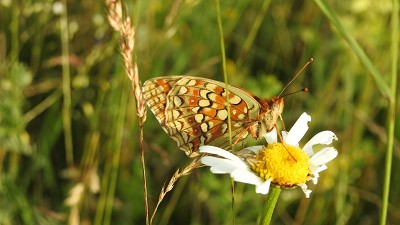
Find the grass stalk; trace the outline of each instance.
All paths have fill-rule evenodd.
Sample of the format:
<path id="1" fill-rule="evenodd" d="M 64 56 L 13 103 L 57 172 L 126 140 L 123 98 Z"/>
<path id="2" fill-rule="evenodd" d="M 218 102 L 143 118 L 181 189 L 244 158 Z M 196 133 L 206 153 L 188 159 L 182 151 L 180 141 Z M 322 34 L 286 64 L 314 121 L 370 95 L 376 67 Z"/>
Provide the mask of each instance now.
<path id="1" fill-rule="evenodd" d="M 222 22 L 221 15 L 220 2 L 219 0 L 215 0 L 218 27 L 220 38 L 220 43 L 222 62 L 222 67 L 224 78 L 226 93 L 226 99 L 228 115 L 228 126 L 229 138 L 230 148 L 233 149 L 232 142 L 232 131 L 230 103 L 229 99 L 228 78 L 226 66 L 226 54 L 225 49 L 224 38 Z M 233 216 L 232 217 L 232 224 L 235 224 L 235 209 L 234 202 L 235 204 L 234 193 L 234 183 L 235 182 L 231 181 L 232 199 L 232 204 L 231 204 Z"/>
<path id="2" fill-rule="evenodd" d="M 160 192 L 157 204 L 156 205 L 151 217 L 150 216 L 150 220 L 149 224 L 152 224 L 155 217 L 157 211 L 160 205 L 167 193 L 171 191 L 174 187 L 177 180 L 184 176 L 188 175 L 195 169 L 200 167 L 201 166 L 200 159 L 201 158 L 197 157 L 192 160 L 190 164 L 187 165 L 184 169 L 180 169 L 176 170 L 174 174 L 169 181 L 168 184 L 163 186 Z"/>
<path id="3" fill-rule="evenodd" d="M 13 5 L 15 6 L 11 9 L 13 10 L 11 23 L 10 24 L 11 37 L 13 41 L 11 41 L 10 57 L 12 63 L 13 62 L 18 62 L 19 60 L 19 50 L 20 52 L 19 43 L 19 32 L 20 22 L 19 24 L 20 18 L 19 20 L 20 12 L 20 7 L 16 5 Z"/>
<path id="4" fill-rule="evenodd" d="M 122 91 L 121 94 L 120 105 L 119 103 L 120 108 L 118 108 L 116 118 L 117 123 L 115 128 L 116 132 L 115 137 L 115 141 L 118 143 L 114 143 L 115 149 L 113 153 L 113 158 L 111 163 L 110 180 L 108 188 L 105 207 L 106 205 L 104 216 L 104 220 L 103 224 L 105 225 L 112 224 L 112 219 L 111 217 L 114 199 L 115 190 L 116 188 L 120 161 L 122 142 L 121 137 L 123 136 L 124 122 L 127 101 L 128 99 L 126 92 Z"/>
<path id="5" fill-rule="evenodd" d="M 246 39 L 240 52 L 239 57 L 237 61 L 237 65 L 240 67 L 244 61 L 254 41 L 267 12 L 269 7 L 271 3 L 271 0 L 264 0 L 260 11 L 255 19 L 250 31 Z"/>
<path id="6" fill-rule="evenodd" d="M 106 212 L 105 212 L 107 205 L 108 201 L 107 199 L 109 191 L 108 191 L 111 178 L 110 173 L 111 175 L 112 167 L 112 163 L 107 163 L 104 169 L 103 175 L 101 181 L 101 191 L 99 197 L 99 199 L 97 203 L 95 217 L 93 223 L 95 225 L 99 225 L 103 224 Z"/>
<path id="7" fill-rule="evenodd" d="M 28 112 L 24 115 L 24 121 L 27 123 L 31 122 L 34 119 L 40 114 L 53 105 L 60 97 L 61 96 L 61 92 L 59 90 L 55 90 L 51 95 L 47 97 L 41 102 Z"/>
<path id="8" fill-rule="evenodd" d="M 224 78 L 225 83 L 225 87 L 227 91 L 226 93 L 227 107 L 227 111 L 230 112 L 230 108 L 228 82 L 228 78 L 226 66 L 226 57 L 224 39 L 223 29 L 221 15 L 220 5 L 220 1 L 219 0 L 215 0 L 216 6 L 216 10 L 218 27 L 220 38 L 220 43 L 222 62 L 222 67 Z M 228 122 L 229 142 L 232 149 L 232 143 L 231 120 L 231 116 L 229 112 L 228 115 Z"/>
<path id="9" fill-rule="evenodd" d="M 379 72 L 365 52 L 358 43 L 352 35 L 343 26 L 337 17 L 335 13 L 328 3 L 324 0 L 314 0 L 315 2 L 326 16 L 328 19 L 334 26 L 342 37 L 344 38 L 364 66 L 369 72 L 369 73 L 376 84 L 381 94 L 386 97 L 390 95 L 390 89 L 383 78 L 382 74 Z"/>
<path id="10" fill-rule="evenodd" d="M 146 225 L 151 224 L 149 218 L 149 211 L 148 200 L 147 196 L 148 196 L 147 185 L 146 172 L 145 165 L 145 161 L 144 142 L 144 134 L 143 125 L 140 121 L 140 140 L 141 156 L 142 172 L 144 187 L 144 196 L 146 221 Z"/>
<path id="11" fill-rule="evenodd" d="M 60 34 L 62 50 L 62 86 L 63 94 L 62 117 L 63 125 L 66 156 L 66 159 L 68 167 L 73 167 L 74 163 L 73 158 L 73 145 L 71 125 L 71 77 L 70 73 L 69 50 L 69 39 L 67 9 L 67 0 L 62 1 L 64 8 L 60 18 L 60 25 L 61 29 Z"/>
<path id="12" fill-rule="evenodd" d="M 189 180 L 189 176 L 186 176 L 179 180 L 181 181 L 176 185 L 175 189 L 170 198 L 168 202 L 168 207 L 165 207 L 165 209 L 162 214 L 161 218 L 158 224 L 159 225 L 167 225 L 172 222 L 170 221 L 171 217 L 174 212 L 177 208 L 177 205 L 182 196 L 182 194 L 186 193 L 185 188 Z"/>
<path id="13" fill-rule="evenodd" d="M 380 225 L 386 224 L 387 213 L 388 209 L 389 196 L 390 186 L 390 182 L 392 165 L 392 161 L 394 142 L 395 128 L 396 114 L 395 115 L 396 106 L 397 77 L 398 66 L 399 60 L 398 61 L 399 53 L 399 4 L 398 0 L 393 0 L 391 24 L 391 57 L 392 61 L 391 72 L 391 90 L 389 98 L 389 105 L 387 115 L 387 144 L 385 160 L 385 165 L 383 187 L 382 206 L 381 210 Z"/>

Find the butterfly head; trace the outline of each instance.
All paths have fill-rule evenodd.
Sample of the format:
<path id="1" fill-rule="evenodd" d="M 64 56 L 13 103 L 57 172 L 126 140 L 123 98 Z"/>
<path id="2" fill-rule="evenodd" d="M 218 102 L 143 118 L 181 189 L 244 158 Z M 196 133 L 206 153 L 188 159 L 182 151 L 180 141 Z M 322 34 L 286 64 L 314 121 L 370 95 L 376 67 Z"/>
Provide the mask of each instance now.
<path id="1" fill-rule="evenodd" d="M 277 118 L 281 119 L 281 115 L 283 111 L 284 105 L 284 99 L 281 97 L 272 97 L 274 98 L 264 100 L 265 111 L 262 115 L 261 113 L 260 116 L 258 123 L 253 125 L 252 130 L 256 132 L 254 132 L 253 136 L 255 139 L 259 139 L 261 137 L 266 133 L 271 131 L 275 126 L 276 122 L 279 119 Z"/>
<path id="2" fill-rule="evenodd" d="M 269 100 L 267 100 L 268 102 L 269 109 L 266 114 L 268 114 L 269 115 L 265 116 L 265 120 L 267 120 L 267 127 L 266 132 L 270 132 L 275 126 L 277 120 L 280 119 L 282 120 L 282 114 L 284 106 L 284 98 L 282 97 L 273 97 Z"/>

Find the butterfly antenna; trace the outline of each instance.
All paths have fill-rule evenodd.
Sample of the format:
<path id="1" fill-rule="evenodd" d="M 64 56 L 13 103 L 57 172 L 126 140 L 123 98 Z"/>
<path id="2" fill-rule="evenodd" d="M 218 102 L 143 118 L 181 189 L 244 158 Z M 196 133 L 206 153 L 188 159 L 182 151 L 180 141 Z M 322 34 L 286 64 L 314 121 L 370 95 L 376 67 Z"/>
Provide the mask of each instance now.
<path id="1" fill-rule="evenodd" d="M 285 94 L 279 97 L 281 98 L 291 95 L 295 94 L 299 92 L 307 92 L 310 90 L 306 87 L 304 88 L 303 88 L 299 90 L 289 93 Z"/>
<path id="2" fill-rule="evenodd" d="M 310 58 L 307 62 L 300 70 L 287 84 L 282 90 L 278 96 L 278 98 L 284 97 L 280 95 L 282 95 L 282 94 L 287 88 L 301 73 L 311 62 L 313 62 L 314 59 L 312 58 Z"/>

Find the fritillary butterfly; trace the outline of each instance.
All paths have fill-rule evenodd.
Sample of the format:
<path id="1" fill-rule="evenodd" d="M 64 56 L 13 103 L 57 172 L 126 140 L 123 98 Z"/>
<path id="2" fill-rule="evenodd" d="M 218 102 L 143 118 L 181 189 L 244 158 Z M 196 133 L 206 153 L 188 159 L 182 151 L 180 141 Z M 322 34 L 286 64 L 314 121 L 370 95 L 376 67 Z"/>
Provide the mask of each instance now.
<path id="1" fill-rule="evenodd" d="M 227 149 L 229 145 L 228 116 L 225 83 L 209 79 L 189 76 L 170 76 L 166 77 L 157 77 L 146 81 L 143 85 L 143 93 L 149 107 L 167 134 L 178 143 L 179 148 L 185 152 L 188 156 L 193 157 L 198 155 L 199 146 L 204 145 L 210 145 Z M 230 110 L 232 139 L 236 142 L 245 138 L 250 134 L 254 139 L 258 139 L 273 129 L 278 118 L 281 118 L 281 114 L 284 106 L 284 100 L 281 96 L 262 100 L 246 90 L 230 85 L 228 87 Z"/>

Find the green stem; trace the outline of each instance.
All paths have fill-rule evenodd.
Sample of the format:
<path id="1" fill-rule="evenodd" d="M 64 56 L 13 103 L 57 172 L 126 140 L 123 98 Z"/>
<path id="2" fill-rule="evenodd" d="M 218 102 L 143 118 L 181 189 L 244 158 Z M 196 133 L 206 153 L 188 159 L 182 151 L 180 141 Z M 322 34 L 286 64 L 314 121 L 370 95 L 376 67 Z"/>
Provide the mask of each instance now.
<path id="1" fill-rule="evenodd" d="M 226 64 L 226 56 L 225 52 L 224 39 L 222 23 L 221 15 L 220 4 L 219 0 L 215 0 L 216 4 L 218 28 L 219 29 L 220 39 L 221 54 L 222 60 L 222 66 L 225 84 L 227 92 L 226 93 L 227 111 L 230 112 L 229 92 L 228 85 L 228 80 Z M 231 115 L 232 114 L 228 113 L 228 125 L 229 141 L 231 149 L 232 149 L 232 134 Z"/>
<path id="2" fill-rule="evenodd" d="M 226 63 L 226 56 L 224 43 L 224 39 L 222 22 L 221 15 L 220 2 L 219 0 L 215 0 L 216 6 L 217 20 L 219 33 L 220 35 L 220 43 L 222 62 L 222 67 L 224 78 L 226 93 L 226 95 L 227 111 L 230 112 L 229 90 Z M 231 115 L 232 114 L 228 113 L 228 129 L 230 148 L 233 149 L 232 144 L 232 132 Z M 234 196 L 234 184 L 233 179 L 231 184 L 232 190 L 232 209 L 233 215 L 232 220 L 232 224 L 235 224 L 235 217 Z"/>
<path id="3" fill-rule="evenodd" d="M 61 15 L 60 22 L 60 31 L 62 51 L 62 81 L 63 99 L 62 114 L 64 134 L 65 147 L 66 155 L 66 159 L 68 167 L 74 167 L 73 144 L 71 122 L 71 81 L 69 55 L 69 42 L 68 27 L 67 4 L 67 0 L 63 0 L 64 10 Z"/>
<path id="4" fill-rule="evenodd" d="M 20 27 L 19 21 L 20 23 L 19 17 L 21 13 L 21 10 L 17 4 L 15 5 L 14 5 L 12 11 L 13 9 L 12 17 L 9 29 L 10 29 L 11 34 L 11 38 L 10 55 L 10 61 L 13 62 L 18 62 L 19 60 L 19 51 L 20 53 L 19 44 L 19 39 L 20 41 L 19 34 L 19 25 Z"/>
<path id="5" fill-rule="evenodd" d="M 274 210 L 276 204 L 278 199 L 281 192 L 281 189 L 277 187 L 271 187 L 269 193 L 268 193 L 266 202 L 264 206 L 261 219 L 259 223 L 261 225 L 269 225 L 271 221 Z"/>
<path id="6" fill-rule="evenodd" d="M 391 20 L 392 36 L 391 45 L 392 70 L 391 85 L 391 91 L 389 99 L 389 105 L 387 115 L 387 133 L 388 139 L 387 144 L 385 166 L 383 189 L 382 204 L 380 221 L 380 225 L 386 224 L 386 220 L 387 214 L 389 197 L 391 172 L 392 164 L 392 160 L 394 140 L 395 126 L 396 116 L 395 112 L 396 108 L 396 99 L 397 81 L 397 77 L 399 54 L 399 29 L 398 31 L 399 23 L 399 4 L 398 0 L 393 0 L 392 16 Z"/>
<path id="7" fill-rule="evenodd" d="M 110 176 L 109 180 L 109 184 L 106 196 L 106 201 L 104 213 L 104 219 L 102 224 L 106 225 L 110 225 L 112 220 L 111 217 L 113 209 L 113 203 L 115 200 L 115 195 L 118 178 L 118 173 L 120 166 L 120 161 L 122 145 L 122 139 L 117 137 L 123 137 L 124 124 L 126 116 L 125 114 L 127 106 L 128 98 L 128 94 L 126 91 L 122 91 L 120 100 L 119 109 L 116 113 L 116 121 L 114 145 L 115 146 L 112 157 L 111 168 L 109 176 Z"/>
<path id="8" fill-rule="evenodd" d="M 352 35 L 344 27 L 337 17 L 333 10 L 328 3 L 324 0 L 314 0 L 318 6 L 327 17 L 332 24 L 337 29 L 338 33 L 342 36 L 352 49 L 366 69 L 369 71 L 372 78 L 375 82 L 381 94 L 386 97 L 390 95 L 390 88 L 384 80 L 382 75 L 377 69 L 364 51 Z"/>

